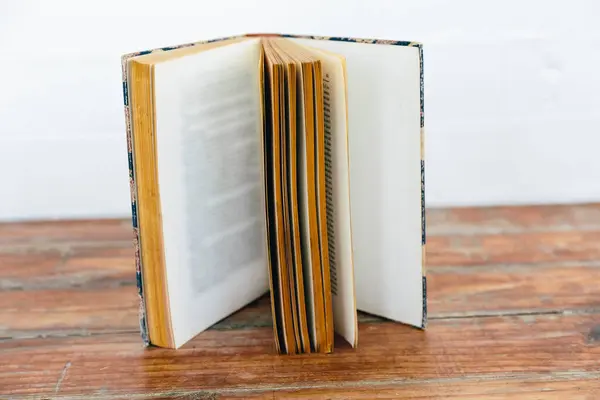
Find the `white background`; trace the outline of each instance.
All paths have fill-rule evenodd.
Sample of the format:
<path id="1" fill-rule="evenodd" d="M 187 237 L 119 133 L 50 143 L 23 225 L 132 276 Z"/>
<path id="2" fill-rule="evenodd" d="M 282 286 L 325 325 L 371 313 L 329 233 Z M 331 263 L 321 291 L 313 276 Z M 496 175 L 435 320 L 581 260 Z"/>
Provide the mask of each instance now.
<path id="1" fill-rule="evenodd" d="M 127 52 L 249 32 L 273 32 L 383 38 L 420 41 L 425 44 L 426 124 L 426 177 L 428 206 L 447 206 L 600 201 L 600 2 L 590 0 L 416 1 L 303 0 L 298 2 L 237 0 L 203 1 L 112 1 L 0 0 L 0 220 L 47 218 L 120 217 L 129 215 L 129 192 L 119 56 Z"/>

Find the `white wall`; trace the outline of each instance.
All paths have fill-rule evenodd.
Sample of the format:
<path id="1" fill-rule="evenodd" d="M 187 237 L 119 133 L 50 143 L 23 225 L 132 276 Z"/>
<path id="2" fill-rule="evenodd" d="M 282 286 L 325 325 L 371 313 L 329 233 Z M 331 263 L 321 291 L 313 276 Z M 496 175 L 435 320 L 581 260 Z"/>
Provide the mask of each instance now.
<path id="1" fill-rule="evenodd" d="M 372 0 L 302 1 L 297 2 L 236 0 L 206 1 L 105 1 L 9 0 L 0 2 L 0 188 L 0 219 L 129 216 L 129 194 L 120 73 L 120 55 L 130 51 L 248 32 L 281 32 L 417 40 L 425 43 L 427 179 L 427 203 L 431 206 L 600 201 L 600 48 L 600 1 L 521 0 L 385 1 Z"/>

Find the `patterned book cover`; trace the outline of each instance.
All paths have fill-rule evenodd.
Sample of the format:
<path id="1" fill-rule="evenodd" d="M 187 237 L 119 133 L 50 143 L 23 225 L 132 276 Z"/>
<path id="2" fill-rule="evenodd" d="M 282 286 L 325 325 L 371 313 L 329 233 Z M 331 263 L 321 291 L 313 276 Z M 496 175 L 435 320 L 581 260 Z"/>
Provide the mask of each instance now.
<path id="1" fill-rule="evenodd" d="M 421 167 L 421 220 L 422 242 L 422 260 L 423 310 L 423 315 L 421 327 L 425 328 L 427 321 L 427 286 L 425 262 L 426 231 L 425 200 L 425 170 L 424 147 L 424 81 L 423 58 L 423 48 L 422 43 L 406 41 L 338 37 L 325 36 L 260 33 L 226 37 L 147 50 L 131 53 L 122 56 L 122 81 L 126 127 L 130 190 L 135 254 L 136 278 L 139 300 L 139 315 L 140 331 L 145 346 L 151 345 L 148 336 L 142 279 L 143 260 L 141 258 L 140 248 L 141 240 L 139 233 L 137 214 L 137 194 L 134 165 L 133 142 L 131 127 L 131 116 L 129 107 L 127 67 L 127 62 L 130 58 L 155 52 L 160 52 L 242 37 L 273 36 L 293 38 L 340 41 L 361 43 L 415 47 L 419 49 L 420 75 L 420 119 Z"/>

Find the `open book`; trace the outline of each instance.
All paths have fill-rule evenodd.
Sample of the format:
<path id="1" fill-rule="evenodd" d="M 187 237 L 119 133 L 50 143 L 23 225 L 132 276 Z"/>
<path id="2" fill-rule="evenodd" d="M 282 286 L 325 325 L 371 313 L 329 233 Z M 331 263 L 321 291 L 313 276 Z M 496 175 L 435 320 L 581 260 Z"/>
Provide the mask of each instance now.
<path id="1" fill-rule="evenodd" d="M 142 335 L 146 344 L 175 348 L 265 293 L 270 292 L 275 347 L 281 353 L 332 352 L 335 332 L 356 347 L 358 338 L 357 310 L 423 328 L 426 320 L 424 169 L 423 152 L 423 72 L 422 49 L 420 43 L 306 36 L 252 34 L 123 55 L 123 82 L 129 154 L 131 194 Z"/>

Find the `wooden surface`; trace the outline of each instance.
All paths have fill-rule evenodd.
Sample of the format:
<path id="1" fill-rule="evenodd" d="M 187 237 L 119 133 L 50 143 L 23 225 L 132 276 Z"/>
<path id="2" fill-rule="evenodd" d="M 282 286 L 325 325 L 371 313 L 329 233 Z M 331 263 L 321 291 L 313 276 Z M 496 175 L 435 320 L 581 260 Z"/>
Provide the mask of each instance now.
<path id="1" fill-rule="evenodd" d="M 264 297 L 203 333 L 179 351 L 142 347 L 137 325 L 137 306 L 130 221 L 95 221 L 0 224 L 0 398 L 155 398 L 218 399 L 238 398 L 355 399 L 373 398 L 540 399 L 600 399 L 600 204 L 582 206 L 431 210 L 428 215 L 429 326 L 426 332 L 361 314 L 357 350 L 337 339 L 334 355 L 277 356 L 274 351 L 268 299 Z"/>

